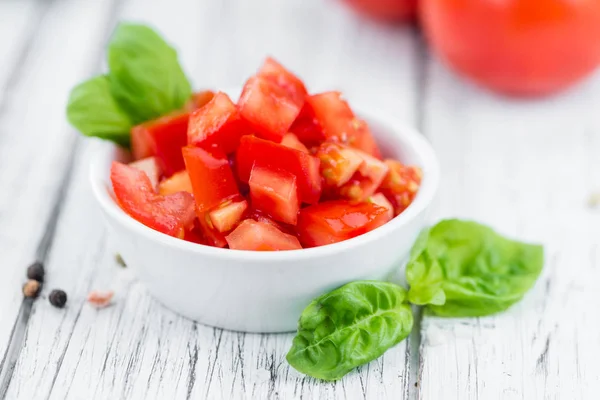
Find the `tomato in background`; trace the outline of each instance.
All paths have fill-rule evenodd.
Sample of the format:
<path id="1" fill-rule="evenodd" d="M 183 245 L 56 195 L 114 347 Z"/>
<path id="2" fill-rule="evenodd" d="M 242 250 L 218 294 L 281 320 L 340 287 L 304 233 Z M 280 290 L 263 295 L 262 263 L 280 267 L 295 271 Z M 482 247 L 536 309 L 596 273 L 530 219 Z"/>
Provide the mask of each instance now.
<path id="1" fill-rule="evenodd" d="M 480 84 L 507 94 L 531 96 L 550 94 L 565 89 L 592 72 L 600 63 L 600 0 L 420 0 L 420 11 L 423 28 L 434 50 L 452 67 Z"/>
<path id="2" fill-rule="evenodd" d="M 389 21 L 394 21 L 403 20 L 411 18 L 416 14 L 417 4 L 417 0 L 344 0 L 347 3 L 359 12 L 369 17 Z"/>

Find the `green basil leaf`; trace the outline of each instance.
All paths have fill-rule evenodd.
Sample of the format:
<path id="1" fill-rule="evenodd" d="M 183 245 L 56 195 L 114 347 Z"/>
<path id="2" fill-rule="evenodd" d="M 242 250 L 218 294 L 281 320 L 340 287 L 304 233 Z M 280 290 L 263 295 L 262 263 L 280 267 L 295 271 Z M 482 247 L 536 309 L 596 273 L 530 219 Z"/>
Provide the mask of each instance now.
<path id="1" fill-rule="evenodd" d="M 303 312 L 300 318 L 298 332 L 286 357 L 291 366 L 303 373 L 324 380 L 337 380 L 356 367 L 376 359 L 388 349 L 406 338 L 412 329 L 413 318 L 410 306 L 405 303 L 406 295 L 405 289 L 392 283 L 372 281 L 357 281 L 345 285 L 314 300 Z"/>
<path id="2" fill-rule="evenodd" d="M 542 270 L 544 259 L 542 246 L 524 243 L 503 237 L 488 227 L 471 221 L 446 220 L 427 230 L 426 245 L 418 241 L 413 249 L 406 271 L 407 280 L 410 286 L 408 297 L 413 304 L 426 305 L 436 315 L 450 317 L 484 316 L 503 311 L 520 300 L 534 284 Z"/>
<path id="3" fill-rule="evenodd" d="M 121 23 L 116 29 L 108 48 L 109 81 L 111 93 L 121 107 L 125 110 L 135 124 L 159 117 L 182 107 L 192 93 L 190 84 L 179 64 L 176 51 L 163 40 L 157 33 L 147 26 L 142 25 Z"/>
<path id="4" fill-rule="evenodd" d="M 97 76 L 81 83 L 72 89 L 69 98 L 67 108 L 67 118 L 72 125 L 85 135 L 89 136 L 93 136 L 113 141 L 123 146 L 128 146 L 130 139 L 130 131 L 132 124 L 128 116 L 119 107 L 110 94 L 108 80 L 106 76 Z"/>

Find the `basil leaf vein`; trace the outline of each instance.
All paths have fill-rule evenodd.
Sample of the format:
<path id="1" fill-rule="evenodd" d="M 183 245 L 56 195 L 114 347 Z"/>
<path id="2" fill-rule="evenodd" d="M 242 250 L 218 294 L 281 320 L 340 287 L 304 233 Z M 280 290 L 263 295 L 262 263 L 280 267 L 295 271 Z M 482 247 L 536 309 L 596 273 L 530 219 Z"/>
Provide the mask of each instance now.
<path id="1" fill-rule="evenodd" d="M 343 286 L 314 300 L 304 311 L 300 317 L 298 333 L 286 358 L 295 369 L 310 376 L 325 380 L 338 380 L 354 368 L 377 358 L 390 348 L 406 338 L 412 329 L 413 321 L 412 311 L 406 301 L 406 291 L 401 287 L 392 283 L 372 281 L 356 281 Z"/>

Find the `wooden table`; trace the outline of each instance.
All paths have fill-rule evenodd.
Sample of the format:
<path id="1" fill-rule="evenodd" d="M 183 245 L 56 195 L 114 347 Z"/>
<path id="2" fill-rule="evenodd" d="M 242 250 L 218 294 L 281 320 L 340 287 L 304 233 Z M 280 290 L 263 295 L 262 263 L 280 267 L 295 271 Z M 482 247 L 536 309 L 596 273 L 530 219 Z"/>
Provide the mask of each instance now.
<path id="1" fill-rule="evenodd" d="M 305 0 L 129 0 L 125 1 L 7 0 L 0 2 L 0 256 L 2 271 L 0 282 L 0 393 L 11 399 L 93 399 L 266 398 L 477 399 L 597 399 L 600 388 L 600 332 L 598 326 L 600 303 L 600 211 L 586 204 L 591 193 L 600 191 L 600 75 L 560 97 L 536 101 L 508 100 L 483 91 L 456 77 L 429 55 L 420 33 L 413 27 L 380 26 L 361 20 L 333 1 Z M 88 167 L 93 140 L 79 137 L 65 120 L 65 101 L 73 84 L 100 71 L 108 35 L 119 19 L 148 21 L 157 27 L 180 51 L 182 61 L 197 88 L 240 85 L 269 53 L 299 73 L 313 90 L 341 88 L 351 101 L 370 102 L 418 127 L 436 147 L 442 166 L 443 178 L 434 218 L 456 216 L 483 221 L 506 234 L 546 244 L 547 260 L 544 271 L 533 291 L 510 311 L 494 317 L 446 320 L 419 315 L 413 335 L 378 359 L 335 383 L 322 383 L 295 372 L 284 360 L 293 335 L 242 334 L 215 329 L 188 321 L 163 308 L 148 296 L 129 268 L 121 269 L 88 184 Z M 23 301 L 21 290 L 27 265 L 37 258 L 47 266 L 47 279 L 41 300 Z M 84 301 L 89 289 L 115 289 L 114 306 L 98 311 Z M 63 288 L 69 295 L 68 306 L 62 311 L 51 306 L 46 298 L 51 288 Z"/>

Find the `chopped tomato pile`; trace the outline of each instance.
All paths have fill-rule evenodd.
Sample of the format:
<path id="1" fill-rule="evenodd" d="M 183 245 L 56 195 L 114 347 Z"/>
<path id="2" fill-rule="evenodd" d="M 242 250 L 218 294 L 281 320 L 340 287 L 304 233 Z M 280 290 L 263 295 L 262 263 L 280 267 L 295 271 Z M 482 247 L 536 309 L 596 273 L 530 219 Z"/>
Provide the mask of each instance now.
<path id="1" fill-rule="evenodd" d="M 327 245 L 355 237 L 377 228 L 404 211 L 414 199 L 421 183 L 422 173 L 418 167 L 405 165 L 397 160 L 384 158 L 365 121 L 358 118 L 339 92 L 310 94 L 301 80 L 273 59 L 268 58 L 258 72 L 247 81 L 237 104 L 225 93 L 207 91 L 195 94 L 182 110 L 132 128 L 132 154 L 135 160 L 129 164 L 114 162 L 110 173 L 116 200 L 123 210 L 142 224 L 161 232 L 190 242 L 231 249 L 265 251 L 290 250 Z"/>

